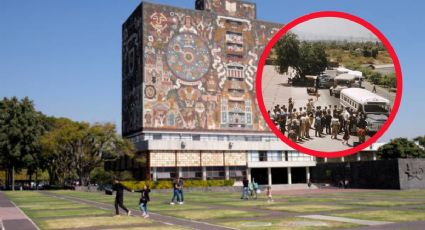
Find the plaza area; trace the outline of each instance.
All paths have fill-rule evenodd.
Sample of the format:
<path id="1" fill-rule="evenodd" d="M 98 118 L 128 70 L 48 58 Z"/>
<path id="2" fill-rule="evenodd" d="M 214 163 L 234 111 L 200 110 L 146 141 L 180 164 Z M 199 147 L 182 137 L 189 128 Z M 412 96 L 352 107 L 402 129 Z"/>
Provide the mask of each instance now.
<path id="1" fill-rule="evenodd" d="M 311 100 L 313 108 L 321 107 L 322 112 L 333 111 L 336 105 L 343 112 L 339 97 L 337 97 L 330 95 L 329 89 L 318 89 L 318 96 L 310 95 L 307 92 L 307 86 L 293 86 L 288 84 L 288 80 L 293 74 L 293 70 L 290 69 L 289 74 L 279 74 L 277 71 L 275 66 L 267 65 L 264 68 L 262 78 L 262 91 L 265 108 L 274 114 L 275 106 L 279 105 L 280 108 L 285 105 L 287 109 L 289 105 L 289 98 L 291 98 L 294 105 L 294 109 L 299 112 L 301 107 L 303 112 L 306 112 L 307 103 Z M 309 138 L 303 138 L 296 142 L 306 148 L 322 151 L 331 152 L 344 150 L 353 147 L 356 142 L 360 142 L 358 136 L 351 132 L 347 143 L 342 142 L 344 134 L 341 129 L 335 140 L 329 132 L 327 135 L 324 128 L 321 137 L 316 137 L 315 130 L 311 128 L 308 133 Z M 395 93 L 388 92 L 388 91 L 376 85 L 376 94 L 389 100 L 392 108 L 395 98 Z M 372 91 L 373 87 L 369 82 L 363 80 L 363 88 L 369 91 Z M 367 134 L 365 137 L 366 140 L 370 138 Z"/>
<path id="2" fill-rule="evenodd" d="M 398 191 L 382 190 L 320 189 L 274 191 L 274 202 L 268 203 L 265 194 L 261 193 L 256 200 L 240 200 L 240 193 L 208 192 L 186 192 L 184 205 L 170 205 L 171 192 L 162 192 L 152 191 L 151 200 L 148 207 L 151 213 L 149 218 L 143 218 L 137 208 L 139 197 L 139 193 L 127 193 L 124 198 L 126 206 L 132 210 L 133 214 L 128 216 L 113 217 L 113 208 L 114 196 L 109 196 L 99 192 L 55 191 L 29 191 L 1 192 L 2 201 L 9 199 L 15 204 L 41 229 L 163 229 L 291 229 L 421 229 L 425 224 L 425 191 L 421 190 Z M 5 215 L 4 206 L 0 206 L 0 215 L 3 224 L 7 230 L 12 217 Z"/>

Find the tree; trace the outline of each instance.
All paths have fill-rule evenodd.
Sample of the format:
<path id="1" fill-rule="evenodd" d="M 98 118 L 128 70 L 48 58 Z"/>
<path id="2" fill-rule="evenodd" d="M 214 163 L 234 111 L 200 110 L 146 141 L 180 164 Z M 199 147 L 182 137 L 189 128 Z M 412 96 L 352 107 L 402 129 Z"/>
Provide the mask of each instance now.
<path id="1" fill-rule="evenodd" d="M 303 78 L 307 75 L 317 75 L 321 73 L 325 70 L 328 65 L 327 57 L 323 43 L 317 42 L 312 43 L 310 42 L 300 42 L 295 34 L 291 33 L 287 33 L 276 43 L 275 48 L 277 69 L 279 73 L 283 74 L 288 72 L 289 67 L 294 68 L 297 72 L 298 77 L 302 77 Z"/>
<path id="2" fill-rule="evenodd" d="M 40 147 L 39 138 L 42 134 L 44 130 L 42 123 L 43 115 L 35 110 L 33 102 L 26 97 L 19 101 L 15 96 L 10 99 L 6 98 L 0 101 L 0 161 L 6 172 L 6 186 L 9 190 L 11 187 L 14 191 L 15 183 L 14 174 L 30 163 L 31 169 L 36 166 L 32 164 L 40 153 Z"/>
<path id="3" fill-rule="evenodd" d="M 44 163 L 41 168 L 48 171 L 49 177 L 49 185 L 60 184 L 65 184 L 65 180 L 74 177 L 75 173 L 74 160 L 74 155 L 69 147 L 69 143 L 74 134 L 70 135 L 69 134 L 74 132 L 77 123 L 65 118 L 55 118 L 51 117 L 46 121 L 49 131 L 44 134 L 41 138 L 42 152 L 42 160 Z"/>
<path id="4" fill-rule="evenodd" d="M 75 142 L 76 155 L 76 159 L 75 161 L 77 174 L 81 184 L 86 185 L 89 181 L 89 177 L 92 170 L 100 166 L 105 158 L 110 158 L 119 155 L 131 155 L 133 152 L 133 145 L 127 140 L 123 139 L 118 135 L 116 134 L 115 125 L 109 123 L 103 124 L 98 123 L 89 127 L 82 137 L 82 139 Z"/>
<path id="5" fill-rule="evenodd" d="M 104 159 L 108 159 L 119 155 L 132 154 L 134 146 L 128 140 L 124 140 L 120 136 L 116 134 L 115 125 L 109 123 L 103 124 L 97 123 L 93 125 L 83 122 L 75 122 L 68 119 L 61 118 L 56 120 L 54 128 L 43 136 L 42 141 L 44 157 L 47 162 L 47 169 L 50 175 L 51 183 L 65 183 L 65 179 L 73 179 L 76 175 L 82 185 L 88 185 L 91 171 L 97 167 L 101 166 Z"/>
<path id="6" fill-rule="evenodd" d="M 424 149 L 420 147 L 415 143 L 411 141 L 406 138 L 397 138 L 392 140 L 388 143 L 380 147 L 377 154 L 383 159 L 409 158 L 423 158 L 425 157 L 425 153 Z"/>
<path id="7" fill-rule="evenodd" d="M 425 149 L 425 136 L 420 136 L 418 137 L 417 137 L 413 140 L 417 142 L 418 142 L 419 145 L 424 149 Z"/>
<path id="8" fill-rule="evenodd" d="M 299 61 L 300 57 L 300 51 L 299 53 L 300 47 L 300 42 L 295 34 L 288 32 L 283 36 L 281 37 L 274 47 L 276 55 L 276 59 L 277 69 L 280 74 L 283 74 L 288 72 L 289 67 L 294 67 L 298 66 Z"/>
<path id="9" fill-rule="evenodd" d="M 325 70 L 328 65 L 327 58 L 324 47 L 318 43 L 311 43 L 303 42 L 300 48 L 300 57 L 299 61 L 298 66 L 295 67 L 300 77 L 304 77 L 307 75 L 319 75 Z"/>

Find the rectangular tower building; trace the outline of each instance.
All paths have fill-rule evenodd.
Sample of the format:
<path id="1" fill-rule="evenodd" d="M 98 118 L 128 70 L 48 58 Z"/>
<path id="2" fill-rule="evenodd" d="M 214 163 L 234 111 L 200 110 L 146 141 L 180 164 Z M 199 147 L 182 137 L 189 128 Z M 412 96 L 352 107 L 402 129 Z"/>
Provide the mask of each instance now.
<path id="1" fill-rule="evenodd" d="M 256 7 L 254 3 L 235 0 L 196 0 L 194 10 L 142 2 L 123 25 L 122 54 L 122 130 L 123 136 L 132 140 L 138 148 L 138 159 L 125 159 L 115 165 L 115 169 L 132 169 L 142 179 L 146 178 L 156 180 L 178 177 L 197 179 L 230 179 L 254 178 L 261 184 L 280 184 L 305 183 L 309 176 L 309 168 L 316 164 L 314 157 L 294 151 L 277 139 L 268 129 L 259 111 L 256 99 L 255 82 L 258 61 L 268 41 L 283 25 L 256 20 Z"/>

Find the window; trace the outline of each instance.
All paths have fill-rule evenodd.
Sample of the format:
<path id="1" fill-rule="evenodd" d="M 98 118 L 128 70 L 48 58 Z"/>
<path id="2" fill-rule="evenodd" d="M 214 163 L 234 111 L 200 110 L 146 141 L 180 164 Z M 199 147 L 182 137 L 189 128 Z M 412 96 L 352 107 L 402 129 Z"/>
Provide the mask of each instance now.
<path id="1" fill-rule="evenodd" d="M 227 58 L 232 59 L 241 59 L 244 57 L 242 55 L 236 54 L 227 54 Z"/>
<path id="2" fill-rule="evenodd" d="M 153 134 L 153 140 L 162 140 L 162 134 Z"/>
<path id="3" fill-rule="evenodd" d="M 256 151 L 251 152 L 249 153 L 250 159 L 248 159 L 252 162 L 258 162 L 259 160 L 259 153 Z"/>
<path id="4" fill-rule="evenodd" d="M 227 67 L 227 77 L 230 78 L 243 79 L 244 77 L 243 71 L 243 67 L 241 66 L 230 65 L 228 66 Z M 240 54 L 239 56 L 241 56 Z"/>
<path id="5" fill-rule="evenodd" d="M 268 161 L 274 161 L 274 162 L 278 161 L 282 161 L 282 152 L 278 151 L 271 151 L 273 152 L 269 152 L 268 155 Z"/>
<path id="6" fill-rule="evenodd" d="M 229 19 L 226 19 L 226 23 L 231 25 L 232 26 L 238 26 L 242 25 L 242 22 L 241 21 L 237 21 Z"/>
<path id="7" fill-rule="evenodd" d="M 200 135 L 192 135 L 192 140 L 195 141 L 200 141 L 201 137 Z"/>
<path id="8" fill-rule="evenodd" d="M 267 157 L 267 152 L 265 151 L 260 151 L 259 154 L 259 160 L 260 162 L 264 162 L 268 160 Z"/>
<path id="9" fill-rule="evenodd" d="M 226 31 L 226 42 L 237 44 L 243 44 L 243 37 L 241 33 L 232 32 L 230 31 Z"/>
<path id="10" fill-rule="evenodd" d="M 170 167 L 159 167 L 161 168 L 157 168 L 157 178 L 160 179 L 166 179 L 175 178 L 177 174 L 176 171 L 177 171 L 176 168 Z"/>
<path id="11" fill-rule="evenodd" d="M 210 179 L 223 179 L 225 176 L 225 172 L 224 167 L 206 167 L 207 178 Z"/>
<path id="12" fill-rule="evenodd" d="M 182 174 L 183 178 L 190 179 L 197 179 L 202 178 L 202 168 L 200 167 L 185 167 L 180 170 L 182 170 Z"/>
<path id="13" fill-rule="evenodd" d="M 244 166 L 230 166 L 229 169 L 229 176 L 233 179 L 240 180 L 246 177 L 246 167 Z"/>

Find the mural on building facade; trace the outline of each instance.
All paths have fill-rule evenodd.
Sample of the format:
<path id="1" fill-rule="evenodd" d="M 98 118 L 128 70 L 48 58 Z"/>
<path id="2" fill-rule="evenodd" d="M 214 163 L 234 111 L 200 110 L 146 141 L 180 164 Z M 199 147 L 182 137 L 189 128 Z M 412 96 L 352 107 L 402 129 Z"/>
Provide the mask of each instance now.
<path id="1" fill-rule="evenodd" d="M 229 130 L 266 131 L 266 126 L 258 110 L 255 97 L 254 82 L 259 58 L 267 42 L 282 25 L 252 20 L 247 18 L 255 18 L 255 4 L 253 8 L 247 7 L 245 18 L 228 17 L 229 13 L 222 12 L 217 9 L 228 9 L 217 6 L 235 3 L 237 8 L 242 6 L 242 2 L 231 0 L 212 0 L 205 3 L 210 11 L 188 10 L 172 7 L 143 3 L 143 24 L 138 28 L 143 30 L 143 49 L 135 48 L 139 51 L 143 50 L 143 89 L 139 89 L 139 84 L 123 84 L 123 134 L 128 134 L 135 130 L 130 126 L 138 127 L 142 124 L 143 129 L 206 130 Z M 133 56 L 127 50 L 131 49 L 128 34 L 123 45 L 124 65 L 128 66 L 130 62 L 135 62 L 125 56 Z M 140 101 L 134 99 L 133 93 L 143 92 L 143 108 L 140 109 Z M 130 102 L 135 102 L 137 109 L 143 113 L 141 118 L 132 107 L 124 108 Z M 123 82 L 135 75 L 124 71 Z M 127 22 L 124 27 L 131 27 L 131 23 Z M 136 39 L 142 39 L 139 33 Z M 129 114 L 124 115 L 127 109 Z"/>

